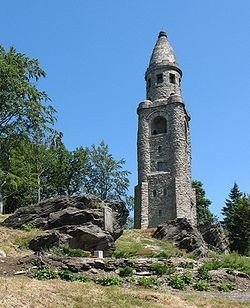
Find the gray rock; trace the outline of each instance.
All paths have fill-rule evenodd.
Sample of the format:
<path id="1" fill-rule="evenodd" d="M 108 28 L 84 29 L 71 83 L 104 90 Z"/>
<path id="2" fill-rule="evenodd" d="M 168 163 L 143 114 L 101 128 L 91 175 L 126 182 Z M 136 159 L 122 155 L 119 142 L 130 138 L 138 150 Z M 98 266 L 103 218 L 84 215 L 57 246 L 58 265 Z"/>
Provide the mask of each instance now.
<path id="1" fill-rule="evenodd" d="M 220 252 L 228 252 L 229 250 L 229 241 L 220 222 L 216 221 L 211 221 L 199 226 L 199 230 L 201 233 L 205 241 L 208 245 L 209 249 L 211 249 Z"/>
<path id="2" fill-rule="evenodd" d="M 191 224 L 188 219 L 184 218 L 178 218 L 168 222 L 162 225 L 158 226 L 153 236 L 158 239 L 171 241 L 175 245 L 180 249 L 184 249 L 188 252 L 190 252 L 196 256 L 201 257 L 207 256 L 208 248 L 201 234 L 196 227 Z"/>
<path id="3" fill-rule="evenodd" d="M 0 249 L 0 257 L 5 257 L 3 258 L 7 257 L 7 256 L 6 252 L 2 249 Z"/>
<path id="4" fill-rule="evenodd" d="M 37 251 L 45 250 L 60 244 L 66 244 L 73 248 L 79 248 L 90 251 L 97 250 L 101 250 L 106 251 L 114 248 L 114 241 L 121 235 L 128 216 L 128 211 L 123 202 L 115 202 L 117 201 L 108 202 L 92 196 L 80 196 L 68 197 L 64 196 L 45 200 L 39 203 L 20 208 L 12 215 L 1 224 L 7 227 L 17 228 L 21 228 L 25 225 L 30 225 L 47 231 L 31 241 L 29 246 L 32 250 Z M 106 231 L 104 210 L 109 208 L 109 223 L 112 227 L 110 232 Z"/>

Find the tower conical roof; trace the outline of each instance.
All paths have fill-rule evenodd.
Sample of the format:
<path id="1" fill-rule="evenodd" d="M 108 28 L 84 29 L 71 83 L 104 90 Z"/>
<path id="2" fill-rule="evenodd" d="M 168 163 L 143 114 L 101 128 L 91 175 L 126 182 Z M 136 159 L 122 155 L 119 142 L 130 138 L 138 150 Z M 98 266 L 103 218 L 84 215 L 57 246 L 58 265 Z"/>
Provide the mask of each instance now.
<path id="1" fill-rule="evenodd" d="M 152 54 L 149 65 L 150 66 L 154 64 L 168 64 L 178 66 L 175 55 L 173 49 L 168 40 L 166 33 L 163 31 L 161 31 L 158 36 L 158 39 L 155 46 L 153 51 Z"/>

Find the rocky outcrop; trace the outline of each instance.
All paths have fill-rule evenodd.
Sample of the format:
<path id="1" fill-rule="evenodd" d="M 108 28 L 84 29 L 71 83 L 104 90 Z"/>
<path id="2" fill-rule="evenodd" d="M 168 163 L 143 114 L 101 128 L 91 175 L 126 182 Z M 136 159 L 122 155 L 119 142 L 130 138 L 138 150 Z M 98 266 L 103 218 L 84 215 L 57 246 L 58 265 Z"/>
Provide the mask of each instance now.
<path id="1" fill-rule="evenodd" d="M 121 235 L 128 216 L 128 211 L 123 202 L 107 202 L 92 196 L 75 196 L 73 197 L 60 197 L 46 200 L 39 203 L 18 209 L 15 213 L 6 219 L 2 224 L 7 227 L 18 228 L 22 228 L 25 226 L 31 226 L 45 230 L 42 234 L 30 242 L 30 248 L 36 251 L 47 249 L 61 244 L 65 244 L 72 248 L 79 248 L 90 251 L 95 250 L 102 250 L 106 251 L 113 248 L 115 240 Z"/>
<path id="2" fill-rule="evenodd" d="M 200 225 L 198 228 L 202 235 L 209 248 L 218 252 L 228 252 L 229 250 L 229 241 L 221 224 L 217 221 L 213 221 Z"/>
<path id="3" fill-rule="evenodd" d="M 184 218 L 178 218 L 159 226 L 158 227 L 153 236 L 158 239 L 162 239 L 170 241 L 179 248 L 187 251 L 192 253 L 197 256 L 202 257 L 206 256 L 208 252 L 208 249 L 214 250 L 218 252 L 227 252 L 228 250 L 229 243 L 224 231 L 220 223 L 216 221 L 211 221 L 199 226 L 198 228 L 192 225 L 188 219 Z"/>
<path id="4" fill-rule="evenodd" d="M 188 219 L 184 218 L 178 218 L 168 222 L 157 227 L 157 229 L 153 236 L 158 239 L 163 239 L 171 242 L 179 248 L 184 249 L 188 252 L 190 252 L 196 256 L 203 257 L 207 255 L 208 249 L 207 245 L 204 240 L 200 232 L 190 223 Z"/>

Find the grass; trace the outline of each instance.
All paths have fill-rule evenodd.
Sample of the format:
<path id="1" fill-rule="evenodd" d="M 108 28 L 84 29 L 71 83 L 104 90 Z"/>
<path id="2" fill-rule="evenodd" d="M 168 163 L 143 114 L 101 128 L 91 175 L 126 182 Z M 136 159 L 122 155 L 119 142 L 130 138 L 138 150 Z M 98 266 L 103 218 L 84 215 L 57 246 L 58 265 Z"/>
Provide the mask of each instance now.
<path id="1" fill-rule="evenodd" d="M 155 308 L 157 307 L 182 308 L 195 307 L 190 305 L 183 300 L 169 293 L 152 292 L 151 290 L 143 289 L 127 289 L 116 286 L 111 286 L 107 287 L 90 283 L 74 282 L 69 282 L 58 280 L 41 281 L 22 277 L 6 278 L 0 277 L 0 308 L 20 307 L 18 308 L 30 307 L 43 308 L 41 307 L 53 308 L 66 307 L 83 308 L 121 307 L 125 308 L 130 307 L 135 307 Z"/>
<path id="2" fill-rule="evenodd" d="M 224 297 L 207 296 L 191 294 L 193 295 L 178 293 L 178 296 L 168 292 L 164 292 L 148 289 L 142 289 L 141 287 L 129 288 L 124 288 L 117 286 L 110 286 L 108 287 L 91 283 L 75 282 L 70 282 L 58 280 L 41 281 L 24 277 L 0 277 L 0 308 L 7 308 L 17 307 L 22 308 L 32 307 L 41 308 L 59 308 L 63 307 L 86 308 L 90 308 L 94 307 L 99 308 L 105 307 L 120 308 L 138 307 L 153 308 L 165 307 L 172 308 L 193 308 L 197 307 L 222 308 L 245 308 L 249 307 L 250 302 L 244 302 L 234 301 Z"/>
<path id="3" fill-rule="evenodd" d="M 38 229 L 31 229 L 30 231 L 20 230 L 13 229 L 0 226 L 0 248 L 4 250 L 8 256 L 18 256 L 20 257 L 29 254 L 33 253 L 32 252 L 28 247 L 30 240 L 41 234 L 42 231 Z"/>
<path id="4" fill-rule="evenodd" d="M 154 231 L 154 229 L 149 229 L 145 230 L 125 230 L 122 236 L 116 242 L 116 249 L 113 254 L 113 256 L 118 257 L 126 257 L 124 258 L 133 257 L 159 257 L 168 258 L 174 256 L 178 256 L 191 257 L 191 255 L 177 248 L 172 244 L 168 242 L 152 238 L 152 234 Z"/>
<path id="5" fill-rule="evenodd" d="M 250 277 L 250 257 L 241 256 L 234 252 L 227 255 L 219 255 L 215 258 L 206 262 L 200 267 L 199 272 L 202 273 L 207 273 L 211 270 L 216 270 L 220 268 L 225 268 L 232 272 L 235 270 L 238 270 L 243 272 L 249 275 Z"/>

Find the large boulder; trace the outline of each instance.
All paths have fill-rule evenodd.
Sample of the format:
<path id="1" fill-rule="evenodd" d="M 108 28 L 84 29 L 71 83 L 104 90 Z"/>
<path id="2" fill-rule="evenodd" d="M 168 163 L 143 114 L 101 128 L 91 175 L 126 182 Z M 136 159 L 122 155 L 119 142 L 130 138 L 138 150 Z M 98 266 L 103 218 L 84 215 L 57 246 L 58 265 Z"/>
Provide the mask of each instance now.
<path id="1" fill-rule="evenodd" d="M 20 208 L 12 215 L 7 218 L 1 225 L 14 228 L 22 228 L 25 226 L 32 226 L 45 230 L 42 234 L 30 242 L 30 248 L 36 251 L 47 249 L 60 244 L 66 244 L 73 248 L 81 248 L 85 250 L 102 250 L 106 251 L 113 248 L 115 240 L 121 235 L 128 216 L 128 211 L 123 202 L 117 201 L 108 202 L 92 196 L 80 196 L 68 197 L 64 196 L 55 198 L 48 199 L 36 204 Z"/>
<path id="2" fill-rule="evenodd" d="M 178 218 L 168 222 L 157 227 L 157 229 L 153 236 L 158 239 L 170 241 L 180 249 L 184 249 L 188 252 L 190 252 L 196 256 L 203 257 L 207 255 L 208 249 L 207 245 L 204 240 L 201 234 L 196 227 L 192 225 L 188 219 L 184 218 Z"/>
<path id="3" fill-rule="evenodd" d="M 221 224 L 217 221 L 211 221 L 203 224 L 198 227 L 203 237 L 209 248 L 209 249 L 216 250 L 214 251 L 225 253 L 229 251 L 229 241 Z"/>

